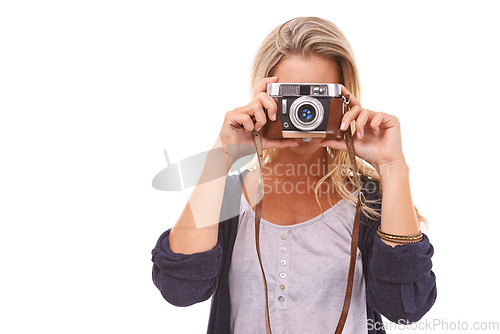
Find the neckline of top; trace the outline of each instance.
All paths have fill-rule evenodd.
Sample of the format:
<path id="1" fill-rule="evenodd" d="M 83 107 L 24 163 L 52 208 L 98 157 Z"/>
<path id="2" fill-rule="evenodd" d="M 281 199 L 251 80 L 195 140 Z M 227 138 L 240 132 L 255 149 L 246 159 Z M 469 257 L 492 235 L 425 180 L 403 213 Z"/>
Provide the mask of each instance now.
<path id="1" fill-rule="evenodd" d="M 322 213 L 306 221 L 291 225 L 279 225 L 271 222 L 261 217 L 261 223 L 267 226 L 278 229 L 288 229 L 288 230 L 301 228 L 309 225 L 323 218 L 332 212 L 338 207 L 348 202 L 343 198 Z M 246 198 L 243 193 L 241 195 L 242 201 L 252 216 L 255 217 L 255 213 L 252 207 Z M 356 190 L 351 194 L 356 198 L 358 190 Z"/>

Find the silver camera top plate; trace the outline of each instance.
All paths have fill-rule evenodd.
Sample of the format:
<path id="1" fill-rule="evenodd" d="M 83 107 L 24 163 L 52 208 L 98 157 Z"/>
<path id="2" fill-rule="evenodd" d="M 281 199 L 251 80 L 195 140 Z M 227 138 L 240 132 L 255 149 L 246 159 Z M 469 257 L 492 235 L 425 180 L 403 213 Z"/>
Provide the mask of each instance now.
<path id="1" fill-rule="evenodd" d="M 305 95 L 321 97 L 338 97 L 342 96 L 341 91 L 341 84 L 321 83 L 267 83 L 267 94 L 273 97 L 286 96 L 303 96 Z"/>

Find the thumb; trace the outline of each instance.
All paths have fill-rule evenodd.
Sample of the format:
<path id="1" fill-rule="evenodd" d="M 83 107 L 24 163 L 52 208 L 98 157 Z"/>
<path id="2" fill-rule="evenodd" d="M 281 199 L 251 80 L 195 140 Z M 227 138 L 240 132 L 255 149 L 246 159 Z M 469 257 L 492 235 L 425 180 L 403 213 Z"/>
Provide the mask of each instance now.
<path id="1" fill-rule="evenodd" d="M 341 140 L 327 139 L 322 141 L 321 140 L 320 146 L 325 147 L 329 147 L 333 149 L 345 151 L 347 151 L 347 145 L 345 139 Z"/>
<path id="2" fill-rule="evenodd" d="M 297 140 L 293 139 L 266 139 L 266 141 L 264 145 L 264 148 L 277 148 L 281 149 L 292 146 L 298 146 Z"/>

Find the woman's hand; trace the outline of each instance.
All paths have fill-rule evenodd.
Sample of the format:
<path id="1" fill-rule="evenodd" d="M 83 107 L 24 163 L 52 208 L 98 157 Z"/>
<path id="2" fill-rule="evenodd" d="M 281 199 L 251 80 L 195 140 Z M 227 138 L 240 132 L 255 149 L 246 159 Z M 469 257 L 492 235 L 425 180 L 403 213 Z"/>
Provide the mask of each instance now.
<path id="1" fill-rule="evenodd" d="M 250 154 L 255 153 L 255 145 L 252 130 L 259 131 L 268 120 L 264 111 L 266 108 L 268 116 L 271 121 L 276 121 L 277 113 L 277 105 L 273 98 L 267 94 L 267 83 L 274 83 L 278 81 L 278 77 L 266 77 L 256 87 L 254 91 L 252 100 L 246 106 L 240 107 L 226 113 L 222 127 L 219 136 L 221 143 L 228 155 L 229 160 L 233 162 L 242 157 Z M 262 144 L 264 149 L 273 148 L 282 148 L 299 145 L 295 139 L 283 139 L 273 140 L 262 137 Z"/>
<path id="2" fill-rule="evenodd" d="M 353 144 L 355 148 L 356 155 L 373 165 L 380 174 L 381 169 L 404 163 L 404 156 L 402 150 L 400 127 L 399 120 L 394 116 L 385 113 L 372 111 L 367 109 L 363 109 L 357 99 L 342 85 L 342 94 L 350 99 L 349 101 L 350 109 L 344 116 L 342 120 L 341 130 L 346 130 L 351 121 L 355 120 L 355 127 L 356 131 L 353 136 Z M 328 146 L 335 149 L 347 151 L 346 140 L 340 141 L 329 139 L 321 141 L 321 146 Z"/>

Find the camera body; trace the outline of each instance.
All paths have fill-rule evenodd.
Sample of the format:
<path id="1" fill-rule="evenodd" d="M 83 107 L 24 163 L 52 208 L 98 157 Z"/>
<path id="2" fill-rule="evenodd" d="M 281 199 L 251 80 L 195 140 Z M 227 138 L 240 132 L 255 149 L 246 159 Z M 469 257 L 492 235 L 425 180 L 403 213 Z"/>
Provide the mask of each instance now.
<path id="1" fill-rule="evenodd" d="M 300 138 L 306 141 L 312 138 L 324 138 L 340 140 L 344 139 L 344 131 L 339 130 L 344 111 L 344 102 L 347 100 L 341 95 L 341 84 L 319 83 L 269 83 L 267 86 L 267 94 L 271 96 L 276 102 L 278 107 L 278 112 L 276 121 L 268 121 L 262 128 L 262 133 L 264 137 L 272 139 L 291 138 Z"/>

